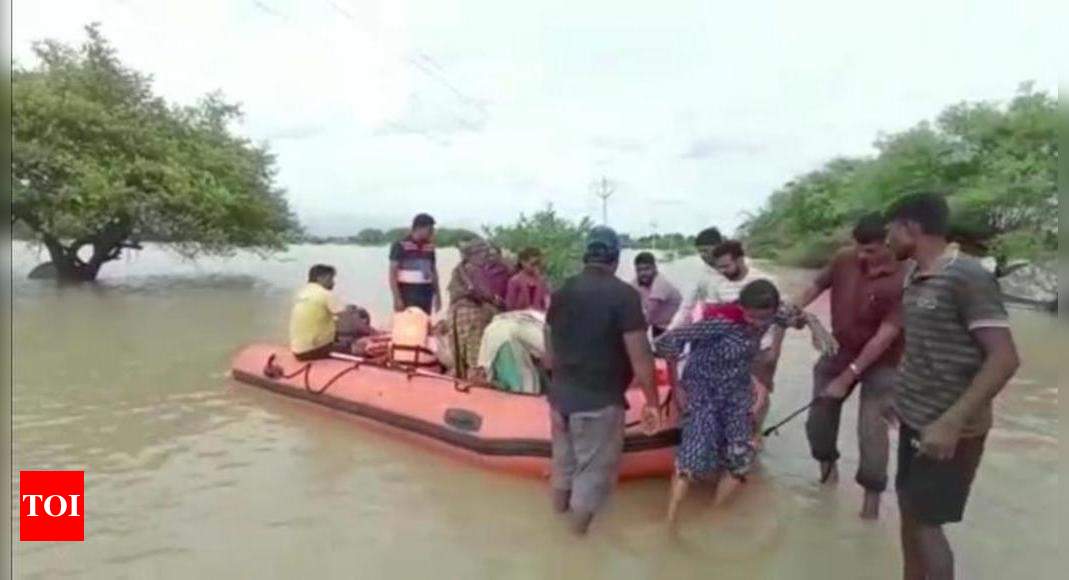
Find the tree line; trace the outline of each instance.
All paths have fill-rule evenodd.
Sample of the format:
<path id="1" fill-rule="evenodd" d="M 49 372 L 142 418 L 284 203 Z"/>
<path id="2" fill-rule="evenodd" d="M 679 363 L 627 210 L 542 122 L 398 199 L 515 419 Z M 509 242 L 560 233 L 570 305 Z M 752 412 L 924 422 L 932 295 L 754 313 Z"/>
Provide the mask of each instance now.
<path id="1" fill-rule="evenodd" d="M 241 117 L 240 107 L 212 93 L 192 105 L 173 105 L 153 93 L 151 77 L 126 67 L 95 24 L 79 46 L 46 41 L 33 45 L 37 61 L 31 68 L 17 63 L 12 72 L 12 214 L 15 235 L 39 241 L 46 248 L 60 279 L 82 281 L 94 280 L 103 265 L 144 241 L 161 241 L 185 257 L 228 253 L 238 248 L 267 253 L 295 242 L 386 245 L 405 236 L 407 228 L 365 229 L 350 236 L 325 238 L 306 235 L 275 182 L 276 162 L 266 145 L 252 143 L 230 130 Z M 1001 268 L 1018 257 L 1040 263 L 1055 259 L 1058 242 L 1057 159 L 1057 99 L 1026 84 L 1009 103 L 962 103 L 947 108 L 935 120 L 877 139 L 875 155 L 837 158 L 784 184 L 739 228 L 751 254 L 798 265 L 818 265 L 847 240 L 850 227 L 859 215 L 884 208 L 901 194 L 921 190 L 943 191 L 955 212 L 954 237 L 974 253 L 995 256 Z M 514 252 L 531 245 L 544 250 L 550 277 L 557 281 L 576 268 L 590 220 L 569 221 L 549 207 L 508 225 L 483 227 L 481 233 L 463 228 L 440 228 L 438 243 L 448 248 L 479 234 Z M 677 233 L 637 236 L 622 234 L 624 247 L 662 250 L 676 256 L 693 252 L 694 237 Z"/>
<path id="2" fill-rule="evenodd" d="M 918 191 L 934 191 L 946 195 L 953 213 L 952 237 L 973 254 L 995 257 L 1000 269 L 1016 258 L 1045 264 L 1056 258 L 1058 243 L 1058 119 L 1056 98 L 1025 83 L 1008 103 L 982 102 L 956 104 L 945 109 L 933 122 L 925 121 L 905 131 L 880 136 L 875 143 L 876 155 L 833 159 L 820 168 L 792 179 L 774 192 L 761 209 L 747 218 L 740 231 L 751 253 L 794 265 L 813 266 L 823 263 L 835 249 L 848 241 L 849 229 L 858 217 L 868 212 L 882 210 L 902 194 Z"/>
<path id="3" fill-rule="evenodd" d="M 514 223 L 503 225 L 485 226 L 478 232 L 462 228 L 436 228 L 436 244 L 440 247 L 455 247 L 478 236 L 487 239 L 515 255 L 526 247 L 536 247 L 543 251 L 546 273 L 551 282 L 558 283 L 577 271 L 581 262 L 584 238 L 594 223 L 589 218 L 573 221 L 559 215 L 551 204 L 544 209 L 529 215 L 522 213 Z M 314 244 L 342 244 L 366 246 L 385 246 L 401 239 L 408 234 L 408 227 L 399 227 L 386 230 L 366 227 L 353 236 L 333 236 L 329 237 L 303 236 L 301 241 Z M 623 247 L 631 249 L 648 249 L 672 252 L 676 256 L 693 251 L 694 237 L 677 233 L 648 235 L 636 237 L 621 232 L 620 237 Z"/>
<path id="4" fill-rule="evenodd" d="M 354 235 L 344 236 L 328 236 L 302 235 L 299 240 L 303 243 L 316 244 L 331 244 L 373 246 L 386 246 L 404 238 L 410 230 L 406 227 L 398 227 L 384 230 L 379 228 L 364 228 Z M 667 250 L 680 251 L 693 248 L 695 237 L 678 233 L 666 234 L 654 234 L 635 237 L 627 233 L 619 233 L 622 247 L 633 249 Z M 436 229 L 436 245 L 440 247 L 457 247 L 462 243 L 471 239 L 488 235 L 497 230 L 498 226 L 484 226 L 480 233 L 464 228 L 456 228 L 440 227 Z M 555 212 L 550 208 L 546 210 L 558 219 Z M 525 223 L 525 218 L 521 216 L 519 223 Z M 544 215 L 541 211 L 532 216 Z"/>

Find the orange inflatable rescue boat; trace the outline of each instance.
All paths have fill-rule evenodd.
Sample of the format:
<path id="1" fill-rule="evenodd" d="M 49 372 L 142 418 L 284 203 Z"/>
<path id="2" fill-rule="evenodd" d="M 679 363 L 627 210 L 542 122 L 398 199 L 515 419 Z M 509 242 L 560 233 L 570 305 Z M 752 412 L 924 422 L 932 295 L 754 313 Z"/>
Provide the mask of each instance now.
<path id="1" fill-rule="evenodd" d="M 502 471 L 542 478 L 549 475 L 551 451 L 549 411 L 546 396 L 501 391 L 419 368 L 373 363 L 345 355 L 306 363 L 297 361 L 284 345 L 258 344 L 246 347 L 233 359 L 232 376 L 236 381 L 355 415 L 365 423 L 433 450 Z M 670 400 L 665 368 L 658 367 L 659 394 L 665 419 L 660 432 L 645 436 L 639 425 L 639 415 L 644 399 L 637 387 L 627 390 L 629 405 L 621 478 L 667 476 L 673 470 L 674 452 L 679 436 L 675 406 Z"/>

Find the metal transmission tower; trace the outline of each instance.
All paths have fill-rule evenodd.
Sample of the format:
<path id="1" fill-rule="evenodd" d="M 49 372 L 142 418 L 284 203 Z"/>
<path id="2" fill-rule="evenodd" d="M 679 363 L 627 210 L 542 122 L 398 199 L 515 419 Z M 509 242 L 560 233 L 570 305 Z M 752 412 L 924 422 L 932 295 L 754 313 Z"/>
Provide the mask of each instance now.
<path id="1" fill-rule="evenodd" d="M 597 180 L 592 184 L 591 189 L 595 196 L 601 199 L 602 203 L 602 224 L 608 226 L 608 200 L 615 193 L 616 186 L 606 178 L 602 176 L 601 180 Z"/>

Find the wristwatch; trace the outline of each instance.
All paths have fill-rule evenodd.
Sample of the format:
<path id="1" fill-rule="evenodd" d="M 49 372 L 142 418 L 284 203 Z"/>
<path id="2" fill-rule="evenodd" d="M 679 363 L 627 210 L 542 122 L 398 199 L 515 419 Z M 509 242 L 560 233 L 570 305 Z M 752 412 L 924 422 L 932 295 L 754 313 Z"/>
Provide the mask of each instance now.
<path id="1" fill-rule="evenodd" d="M 848 367 L 853 374 L 857 377 L 860 377 L 862 373 L 861 369 L 858 367 L 856 363 L 852 362 L 851 362 Z"/>

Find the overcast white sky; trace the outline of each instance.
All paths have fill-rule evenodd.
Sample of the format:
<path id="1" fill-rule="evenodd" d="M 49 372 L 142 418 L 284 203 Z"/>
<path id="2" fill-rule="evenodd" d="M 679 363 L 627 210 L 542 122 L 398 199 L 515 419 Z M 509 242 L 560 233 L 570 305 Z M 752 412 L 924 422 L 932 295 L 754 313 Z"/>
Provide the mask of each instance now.
<path id="1" fill-rule="evenodd" d="M 443 225 L 476 226 L 507 221 L 551 203 L 570 217 L 601 216 L 589 182 L 603 174 L 620 184 L 610 203 L 610 224 L 626 231 L 695 231 L 709 224 L 730 231 L 783 182 L 838 155 L 868 154 L 878 133 L 902 130 L 960 100 L 1009 99 L 1021 81 L 1034 80 L 1041 89 L 1056 91 L 1068 2 L 1054 1 L 905 0 L 866 3 L 855 0 L 639 2 L 453 0 L 13 0 L 13 48 L 16 59 L 28 63 L 30 42 L 45 37 L 80 42 L 84 25 L 96 20 L 130 66 L 155 75 L 157 91 L 174 101 L 188 102 L 215 88 L 243 104 L 246 117 L 239 131 L 268 144 L 278 157 L 279 178 L 301 219 L 317 234 L 348 234 L 366 226 L 401 225 L 419 210 L 434 213 Z"/>

